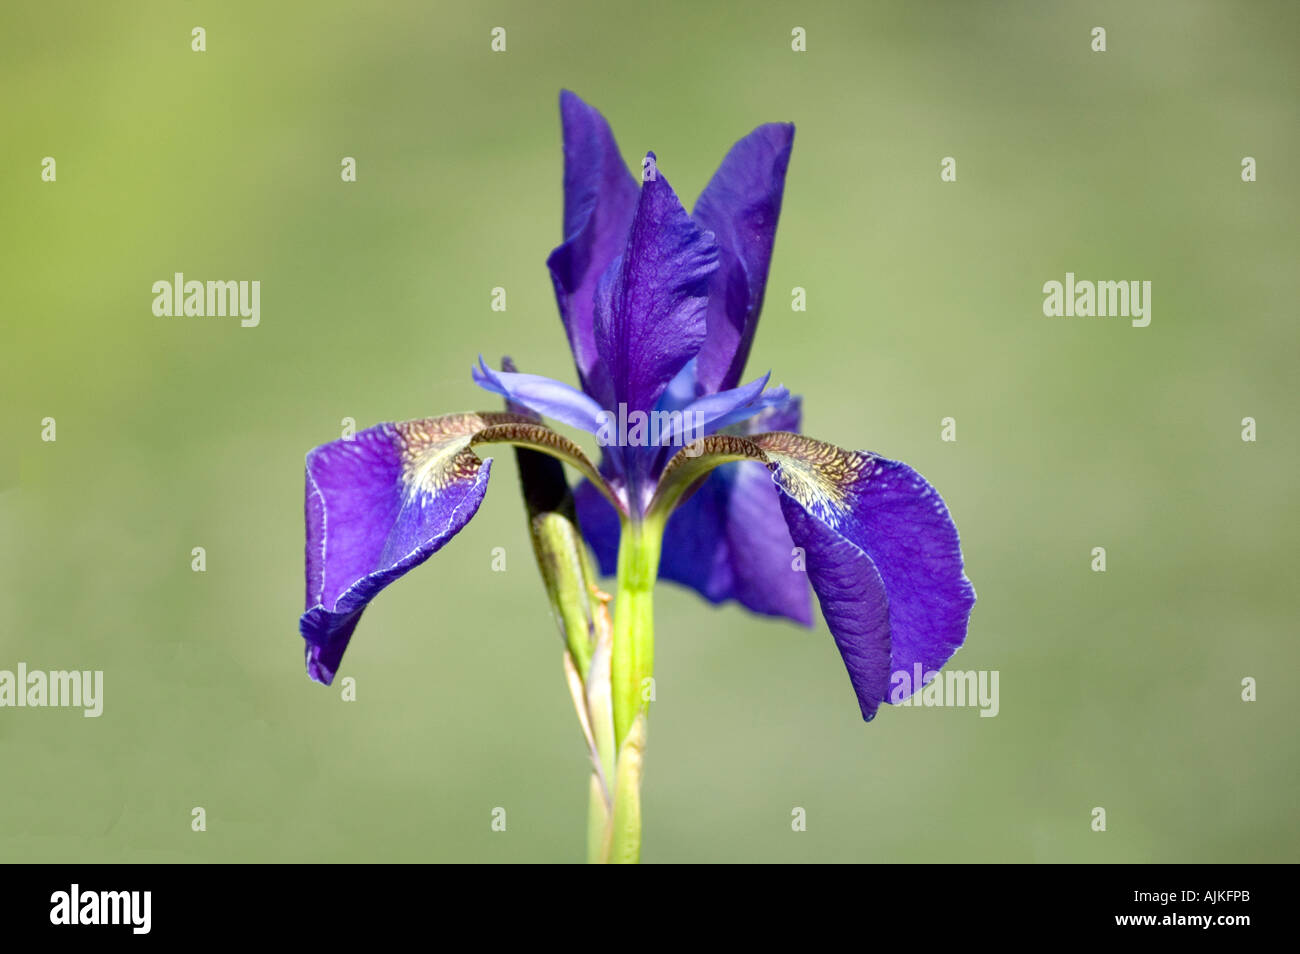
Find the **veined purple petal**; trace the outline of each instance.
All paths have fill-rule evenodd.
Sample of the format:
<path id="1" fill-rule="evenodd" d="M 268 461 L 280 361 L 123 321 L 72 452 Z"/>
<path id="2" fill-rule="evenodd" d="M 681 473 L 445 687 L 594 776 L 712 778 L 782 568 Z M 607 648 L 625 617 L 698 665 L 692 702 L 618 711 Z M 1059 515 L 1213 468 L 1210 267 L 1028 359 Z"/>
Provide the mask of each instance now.
<path id="1" fill-rule="evenodd" d="M 608 267 L 597 288 L 593 325 L 597 350 L 611 382 L 613 401 L 604 404 L 613 411 L 623 403 L 629 412 L 651 410 L 669 382 L 695 355 L 704 339 L 709 279 L 717 265 L 717 249 L 710 234 L 700 230 L 689 217 L 661 171 L 657 169 L 643 183 L 624 253 Z"/>
<path id="2" fill-rule="evenodd" d="M 859 529 L 856 534 L 877 566 L 890 597 L 890 611 L 893 673 L 910 672 L 918 662 L 925 672 L 940 670 L 965 641 L 968 618 L 975 601 L 974 589 L 965 574 L 958 533 L 942 498 L 920 474 L 904 463 L 872 455 L 872 465 L 858 494 L 853 514 Z"/>
<path id="3" fill-rule="evenodd" d="M 771 124 L 760 126 L 733 146 L 696 203 L 693 218 L 703 228 L 713 232 L 721 250 L 720 265 L 712 280 L 707 318 L 707 335 L 699 355 L 697 371 L 701 392 L 714 392 L 734 387 L 743 373 L 761 309 L 794 134 L 793 124 Z"/>
<path id="4" fill-rule="evenodd" d="M 622 159 L 610 127 L 598 111 L 567 90 L 561 93 L 560 102 L 564 144 L 564 242 L 552 252 L 547 262 L 583 389 L 609 406 L 613 398 L 607 374 L 601 366 L 593 332 L 594 296 L 598 281 L 613 260 L 623 252 L 638 199 L 638 186 Z"/>
<path id="5" fill-rule="evenodd" d="M 479 364 L 471 371 L 474 382 L 484 389 L 505 397 L 508 401 L 542 415 L 591 433 L 598 431 L 603 413 L 601 406 L 584 393 L 570 386 L 541 375 L 502 371 L 498 372 L 487 367 L 480 355 Z"/>
<path id="6" fill-rule="evenodd" d="M 808 578 L 817 594 L 820 607 L 847 669 L 865 721 L 871 721 L 888 693 L 891 669 L 891 631 L 890 604 L 885 585 L 870 557 L 854 544 L 813 515 L 787 494 L 781 493 L 780 502 L 794 545 L 804 550 Z"/>
<path id="7" fill-rule="evenodd" d="M 458 532 L 477 511 L 486 490 L 492 460 L 481 460 L 468 448 L 472 435 L 491 422 L 479 415 L 453 415 L 442 418 L 383 424 L 358 432 L 352 439 L 336 441 L 314 449 L 306 458 L 306 610 L 299 623 L 306 645 L 308 673 L 315 681 L 330 684 L 363 610 L 382 589 L 431 556 Z"/>
<path id="8" fill-rule="evenodd" d="M 938 672 L 963 643 L 976 594 L 964 572 L 958 533 L 939 494 L 908 465 L 863 452 L 848 451 L 792 434 L 774 433 L 753 438 L 769 456 L 774 479 L 783 494 L 783 508 L 789 518 L 787 499 L 868 556 L 887 592 L 892 674 L 906 674 L 909 690 L 889 701 L 899 701 L 922 687 L 912 684 L 913 667 L 919 664 L 923 673 Z"/>

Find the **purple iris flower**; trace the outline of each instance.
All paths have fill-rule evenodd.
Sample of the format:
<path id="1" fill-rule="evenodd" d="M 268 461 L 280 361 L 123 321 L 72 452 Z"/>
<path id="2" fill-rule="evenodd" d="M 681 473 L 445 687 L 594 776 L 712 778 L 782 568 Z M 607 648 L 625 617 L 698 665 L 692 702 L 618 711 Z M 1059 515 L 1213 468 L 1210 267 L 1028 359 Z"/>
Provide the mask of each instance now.
<path id="1" fill-rule="evenodd" d="M 762 125 L 734 145 L 688 215 L 650 152 L 635 177 L 625 166 L 609 126 L 598 111 L 566 91 L 560 101 L 564 142 L 564 241 L 547 259 L 581 389 L 542 376 L 489 368 L 480 358 L 471 375 L 480 386 L 505 398 L 512 413 L 462 414 L 377 426 L 312 450 L 306 460 L 306 609 L 300 624 L 311 678 L 329 684 L 364 608 L 378 592 L 435 553 L 473 517 L 485 494 L 491 466 L 474 448 L 501 441 L 547 453 L 573 465 L 584 478 L 574 493 L 582 532 L 606 575 L 616 569 L 620 532 L 658 520 L 663 533 L 659 576 L 693 588 L 714 604 L 734 600 L 753 611 L 811 624 L 810 584 L 844 660 L 864 719 L 921 687 L 909 684 L 915 666 L 936 673 L 963 643 L 975 593 L 965 575 L 957 532 L 940 495 L 907 464 L 800 436 L 800 399 L 762 377 L 741 383 L 762 304 L 795 129 L 789 124 Z M 572 441 L 539 423 L 543 417 L 595 435 L 603 453 L 595 467 Z M 890 686 L 893 673 L 906 674 L 903 690 Z"/>

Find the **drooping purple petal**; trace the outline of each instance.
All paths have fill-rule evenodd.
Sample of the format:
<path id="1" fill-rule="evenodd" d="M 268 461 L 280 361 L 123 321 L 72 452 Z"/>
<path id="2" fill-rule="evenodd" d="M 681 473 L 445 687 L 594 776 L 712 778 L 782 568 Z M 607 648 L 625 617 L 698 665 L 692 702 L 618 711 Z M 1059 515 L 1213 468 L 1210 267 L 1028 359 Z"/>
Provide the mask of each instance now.
<path id="1" fill-rule="evenodd" d="M 904 463 L 874 456 L 853 508 L 855 534 L 877 566 L 889 594 L 894 673 L 909 672 L 919 662 L 924 672 L 940 670 L 965 641 L 968 618 L 975 601 L 974 589 L 965 574 L 958 533 L 941 496 L 921 475 Z"/>
<path id="2" fill-rule="evenodd" d="M 858 547 L 802 507 L 789 495 L 782 493 L 779 500 L 794 544 L 805 552 L 807 575 L 848 672 L 865 721 L 871 721 L 888 694 L 891 672 L 891 631 L 890 604 L 885 585 L 870 557 Z"/>
<path id="3" fill-rule="evenodd" d="M 598 284 L 593 325 L 597 350 L 611 382 L 613 402 L 603 405 L 612 410 L 625 403 L 628 412 L 651 410 L 668 383 L 695 355 L 704 339 L 709 279 L 717 265 L 717 248 L 709 234 L 700 230 L 689 217 L 661 171 L 651 166 L 653 173 L 643 183 L 624 253 L 610 265 Z"/>
<path id="4" fill-rule="evenodd" d="M 905 464 L 862 452 L 849 451 L 792 434 L 774 433 L 752 438 L 769 456 L 774 478 L 783 495 L 783 509 L 790 517 L 789 501 L 868 556 L 887 593 L 892 674 L 906 673 L 910 686 L 914 664 L 919 664 L 924 672 L 938 672 L 964 641 L 975 594 L 964 572 L 958 533 L 939 494 L 918 474 Z"/>
<path id="5" fill-rule="evenodd" d="M 794 125 L 773 123 L 760 126 L 733 146 L 696 203 L 693 218 L 703 228 L 713 232 L 721 250 L 720 266 L 713 277 L 707 319 L 707 335 L 699 355 L 697 374 L 702 394 L 734 387 L 742 376 L 761 310 L 794 134 Z"/>
<path id="6" fill-rule="evenodd" d="M 505 397 L 508 401 L 542 415 L 591 433 L 598 431 L 603 413 L 601 406 L 584 393 L 570 386 L 541 375 L 503 371 L 499 372 L 487 367 L 480 355 L 479 363 L 471 372 L 474 382 L 484 389 Z"/>
<path id="7" fill-rule="evenodd" d="M 313 680 L 330 684 L 363 610 L 382 589 L 434 554 L 474 516 L 486 490 L 492 460 L 481 460 L 469 448 L 470 438 L 488 422 L 481 415 L 453 415 L 441 418 L 382 424 L 359 432 L 351 439 L 335 441 L 312 450 L 306 459 L 306 608 L 299 625 L 306 644 L 308 673 Z"/>
<path id="8" fill-rule="evenodd" d="M 598 281 L 613 260 L 623 252 L 638 198 L 637 184 L 622 159 L 610 127 L 598 111 L 567 90 L 561 93 L 560 102 L 564 144 L 564 242 L 552 252 L 547 262 L 583 389 L 607 405 L 613 400 L 608 378 L 600 364 L 593 333 L 594 296 Z"/>

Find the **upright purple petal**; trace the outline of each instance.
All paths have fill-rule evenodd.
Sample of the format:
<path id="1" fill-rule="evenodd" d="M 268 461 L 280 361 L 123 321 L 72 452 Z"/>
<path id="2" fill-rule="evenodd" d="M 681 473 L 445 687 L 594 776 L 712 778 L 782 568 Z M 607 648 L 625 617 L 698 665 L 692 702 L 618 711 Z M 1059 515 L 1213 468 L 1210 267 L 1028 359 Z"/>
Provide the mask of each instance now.
<path id="1" fill-rule="evenodd" d="M 597 287 L 594 326 L 596 347 L 610 380 L 613 399 L 607 409 L 625 403 L 629 412 L 651 410 L 669 382 L 695 355 L 704 339 L 709 279 L 717 265 L 717 250 L 711 236 L 698 228 L 689 217 L 661 171 L 657 170 L 643 184 L 624 252 L 608 269 Z"/>
<path id="2" fill-rule="evenodd" d="M 623 252 L 638 198 L 638 184 L 623 162 L 610 127 L 600 113 L 569 91 L 562 91 L 560 101 L 564 146 L 564 240 L 547 259 L 558 303 L 582 385 L 587 392 L 608 405 L 611 398 L 609 382 L 600 364 L 593 333 L 594 296 L 598 281 L 613 260 Z"/>
<path id="3" fill-rule="evenodd" d="M 306 459 L 306 610 L 299 623 L 306 644 L 308 672 L 313 680 L 330 684 L 363 610 L 382 589 L 431 556 L 458 532 L 477 511 L 486 490 L 492 460 L 480 460 L 468 446 L 473 434 L 483 429 L 490 416 L 454 415 L 442 418 L 383 424 L 358 432 L 352 439 L 335 441 L 312 450 Z"/>
<path id="4" fill-rule="evenodd" d="M 712 280 L 707 319 L 707 336 L 698 358 L 698 381 L 702 394 L 734 387 L 742 376 L 761 309 L 794 134 L 793 124 L 773 124 L 762 125 L 734 145 L 696 203 L 693 217 L 699 226 L 714 233 L 720 249 L 720 265 Z"/>

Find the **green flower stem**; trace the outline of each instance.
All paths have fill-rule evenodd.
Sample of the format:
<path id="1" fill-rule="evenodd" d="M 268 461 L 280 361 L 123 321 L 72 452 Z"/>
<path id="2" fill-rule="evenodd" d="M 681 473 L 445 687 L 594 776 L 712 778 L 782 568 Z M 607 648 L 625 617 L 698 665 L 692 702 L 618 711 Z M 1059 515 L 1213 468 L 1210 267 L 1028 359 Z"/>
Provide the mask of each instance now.
<path id="1" fill-rule="evenodd" d="M 558 510 L 535 513 L 529 523 L 537 559 L 557 623 L 565 638 L 564 671 L 593 761 L 587 823 L 588 861 L 632 863 L 639 861 L 641 840 L 641 789 L 647 723 L 653 672 L 653 590 L 657 578 L 664 522 L 661 518 L 626 521 L 620 537 L 617 586 L 612 621 L 608 605 L 610 597 L 598 588 L 595 570 L 571 514 Z"/>
<path id="2" fill-rule="evenodd" d="M 560 462 L 570 463 L 595 482 L 620 512 L 624 508 L 575 444 L 520 415 L 473 415 L 479 423 L 502 422 L 483 427 L 472 439 L 477 443 L 507 442 L 515 445 L 531 540 L 550 606 L 565 643 L 563 659 L 566 680 L 592 761 L 587 828 L 588 861 L 638 860 L 640 833 L 640 755 L 644 734 L 644 718 L 640 722 L 640 740 L 615 737 L 615 686 L 611 677 L 615 642 L 609 595 L 601 590 L 596 570 L 578 526 L 574 501 Z M 638 588 L 646 591 L 645 606 L 649 610 L 648 589 L 653 586 L 661 528 L 646 536 L 638 529 L 634 539 L 652 541 L 654 555 L 640 554 L 634 564 L 651 567 L 648 582 L 643 571 L 638 578 Z M 639 647 L 631 660 L 627 698 L 635 700 L 635 688 L 641 684 L 640 670 L 651 663 Z M 621 751 L 626 755 L 620 764 L 616 756 Z M 634 607 L 638 601 L 628 598 L 627 604 Z M 649 634 L 648 623 L 638 630 Z"/>
<path id="3" fill-rule="evenodd" d="M 615 747 L 617 752 L 613 786 L 613 815 L 610 824 L 608 850 L 602 854 L 607 861 L 632 864 L 639 860 L 641 839 L 641 813 L 640 796 L 647 723 L 653 673 L 653 591 L 658 572 L 664 521 L 632 521 L 625 522 L 620 536 L 610 672 Z"/>
<path id="4" fill-rule="evenodd" d="M 653 591 L 658 572 L 663 528 L 662 522 L 627 521 L 622 528 L 618 557 L 611 673 L 616 748 L 621 748 L 638 714 L 648 709 L 653 668 L 654 639 L 653 630 Z"/>

